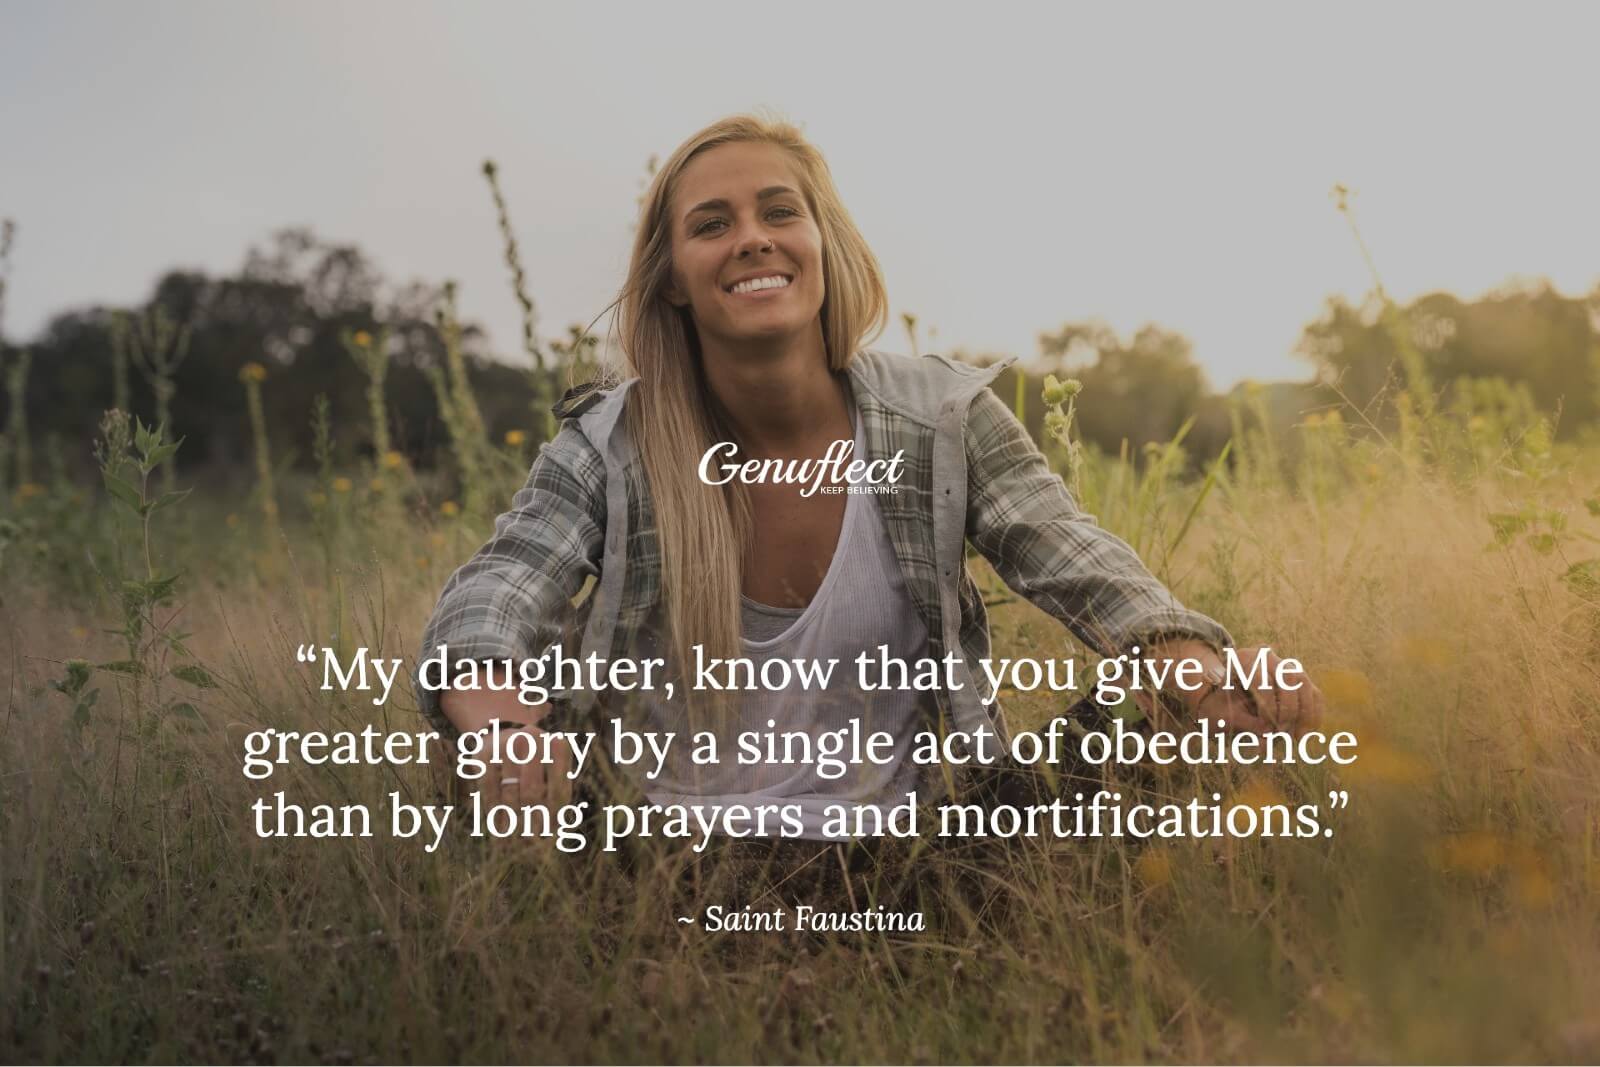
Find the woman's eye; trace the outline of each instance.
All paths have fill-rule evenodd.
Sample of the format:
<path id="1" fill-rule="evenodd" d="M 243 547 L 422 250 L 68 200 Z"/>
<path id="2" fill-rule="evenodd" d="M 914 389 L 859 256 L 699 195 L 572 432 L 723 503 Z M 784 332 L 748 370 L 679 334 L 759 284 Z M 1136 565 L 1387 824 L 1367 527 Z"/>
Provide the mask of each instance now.
<path id="1" fill-rule="evenodd" d="M 694 235 L 698 235 L 709 232 L 710 228 L 717 225 L 725 225 L 725 221 L 719 218 L 705 220 L 692 231 Z M 798 217 L 799 212 L 792 208 L 785 206 L 778 206 L 768 212 L 768 217 Z"/>

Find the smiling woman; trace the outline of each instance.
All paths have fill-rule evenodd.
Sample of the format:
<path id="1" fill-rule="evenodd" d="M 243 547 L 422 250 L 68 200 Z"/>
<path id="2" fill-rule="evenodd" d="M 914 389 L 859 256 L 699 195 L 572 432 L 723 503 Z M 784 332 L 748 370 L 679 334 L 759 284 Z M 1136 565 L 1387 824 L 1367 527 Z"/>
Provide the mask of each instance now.
<path id="1" fill-rule="evenodd" d="M 1155 659 L 1189 657 L 1216 668 L 1232 639 L 1220 624 L 1181 605 L 1124 544 L 1083 513 L 990 383 L 1010 361 L 983 370 L 940 358 L 903 358 L 863 347 L 885 325 L 888 298 L 877 261 L 845 209 L 822 156 L 792 125 L 742 115 L 713 124 L 682 143 L 659 170 L 645 198 L 617 318 L 629 377 L 590 388 L 558 406 L 563 429 L 542 451 L 492 541 L 450 578 L 430 623 L 423 647 L 449 646 L 453 657 L 500 659 L 547 647 L 566 635 L 593 656 L 664 659 L 667 677 L 684 678 L 699 661 L 852 662 L 865 651 L 903 663 L 951 659 L 952 679 L 936 689 L 867 687 L 847 671 L 828 684 L 732 689 L 678 684 L 678 701 L 651 690 L 626 706 L 613 695 L 579 690 L 551 701 L 569 715 L 629 716 L 633 728 L 681 738 L 655 777 L 635 782 L 653 804 L 690 807 L 780 802 L 798 811 L 798 835 L 829 840 L 828 815 L 842 803 L 887 814 L 908 795 L 944 779 L 911 757 L 922 729 L 1009 737 L 1003 711 L 974 674 L 991 653 L 983 599 L 963 562 L 970 542 L 1013 588 L 1106 657 L 1140 647 Z M 725 738 L 778 722 L 788 736 L 835 737 L 866 728 L 887 739 L 882 756 L 824 776 L 814 762 L 693 760 L 688 737 L 705 728 Z M 1210 685 L 1174 695 L 1236 726 L 1263 730 L 1266 711 L 1289 728 L 1311 724 L 1321 703 L 1311 686 L 1266 705 Z M 807 478 L 705 477 L 707 456 L 738 472 L 818 471 L 853 453 L 868 471 L 893 472 L 904 491 L 880 495 L 809 491 Z M 454 689 L 428 708 L 443 728 L 475 729 L 494 716 L 532 725 L 549 709 L 523 707 L 504 694 Z M 545 785 L 537 775 L 504 775 L 504 800 L 538 801 Z M 599 583 L 575 614 L 572 604 L 589 577 Z M 946 759 L 967 762 L 952 744 Z"/>

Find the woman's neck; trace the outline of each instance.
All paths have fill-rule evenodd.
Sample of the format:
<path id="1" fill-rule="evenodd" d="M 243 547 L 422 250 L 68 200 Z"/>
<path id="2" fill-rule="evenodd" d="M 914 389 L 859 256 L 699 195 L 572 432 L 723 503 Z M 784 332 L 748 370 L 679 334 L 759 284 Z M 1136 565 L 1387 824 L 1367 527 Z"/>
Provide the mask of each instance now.
<path id="1" fill-rule="evenodd" d="M 764 347 L 740 346 L 736 351 L 710 344 L 703 347 L 703 366 L 709 387 L 746 452 L 755 457 L 774 458 L 809 455 L 819 444 L 852 437 L 844 383 L 830 371 L 820 329 Z"/>

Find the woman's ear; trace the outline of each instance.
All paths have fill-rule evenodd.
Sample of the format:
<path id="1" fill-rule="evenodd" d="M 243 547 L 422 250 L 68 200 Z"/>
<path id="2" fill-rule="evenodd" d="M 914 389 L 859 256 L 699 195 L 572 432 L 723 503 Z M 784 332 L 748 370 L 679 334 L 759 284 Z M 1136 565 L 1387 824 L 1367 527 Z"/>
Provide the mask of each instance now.
<path id="1" fill-rule="evenodd" d="M 676 273 L 672 272 L 663 291 L 663 295 L 669 304 L 680 309 L 687 307 L 689 302 L 683 295 L 677 281 Z"/>

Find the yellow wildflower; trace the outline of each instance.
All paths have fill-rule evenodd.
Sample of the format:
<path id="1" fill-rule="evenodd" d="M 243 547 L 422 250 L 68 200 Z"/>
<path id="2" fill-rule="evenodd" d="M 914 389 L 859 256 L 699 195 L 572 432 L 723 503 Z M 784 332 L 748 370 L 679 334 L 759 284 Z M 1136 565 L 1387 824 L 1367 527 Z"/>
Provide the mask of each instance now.
<path id="1" fill-rule="evenodd" d="M 506 445 L 515 447 L 524 444 L 526 440 L 526 435 L 524 431 L 515 429 L 506 432 L 504 439 Z"/>
<path id="2" fill-rule="evenodd" d="M 393 450 L 388 450 L 383 457 L 383 466 L 387 469 L 398 469 L 404 464 L 404 457 L 399 451 Z"/>
<path id="3" fill-rule="evenodd" d="M 353 487 L 352 481 L 348 477 L 340 476 L 333 479 L 332 486 L 335 492 L 342 493 L 347 493 L 351 491 Z"/>
<path id="4" fill-rule="evenodd" d="M 364 348 L 371 344 L 372 339 L 370 334 L 364 330 L 357 330 L 353 337 L 353 342 L 358 346 Z"/>
<path id="5" fill-rule="evenodd" d="M 1435 862 L 1444 870 L 1469 874 L 1486 874 L 1504 865 L 1507 858 L 1507 843 L 1503 837 L 1490 831 L 1471 831 L 1446 836 L 1437 843 L 1434 852 Z"/>
<path id="6" fill-rule="evenodd" d="M 1157 846 L 1148 848 L 1142 852 L 1134 862 L 1134 872 L 1141 882 L 1152 889 L 1164 886 L 1171 882 L 1173 875 L 1170 850 Z"/>
<path id="7" fill-rule="evenodd" d="M 32 482 L 25 482 L 18 486 L 13 496 L 19 503 L 44 493 L 44 488 L 40 484 Z"/>
<path id="8" fill-rule="evenodd" d="M 307 501 L 314 507 L 320 507 L 326 503 L 327 499 L 326 495 L 319 491 L 312 491 L 307 494 Z"/>
<path id="9" fill-rule="evenodd" d="M 236 528 L 239 524 L 239 516 L 234 513 L 229 513 L 225 519 L 225 524 L 230 528 Z"/>
<path id="10" fill-rule="evenodd" d="M 369 489 L 373 492 L 381 492 L 385 489 L 385 484 L 382 478 L 374 477 L 369 481 Z"/>
<path id="11" fill-rule="evenodd" d="M 1396 648 L 1399 658 L 1408 663 L 1433 668 L 1447 667 L 1455 661 L 1456 656 L 1450 645 L 1441 639 L 1419 635 L 1403 635 L 1396 643 Z"/>
<path id="12" fill-rule="evenodd" d="M 1233 805 L 1263 809 L 1273 805 L 1287 804 L 1285 796 L 1269 779 L 1257 777 L 1251 780 L 1229 799 Z"/>
<path id="13" fill-rule="evenodd" d="M 1367 676 L 1360 671 L 1348 669 L 1332 669 L 1318 673 L 1317 684 L 1330 706 L 1342 709 L 1368 709 L 1373 703 L 1371 683 Z"/>
<path id="14" fill-rule="evenodd" d="M 416 557 L 416 565 L 420 568 L 426 568 L 429 563 L 429 558 L 423 554 Z"/>
<path id="15" fill-rule="evenodd" d="M 454 500 L 447 500 L 442 503 L 439 509 L 441 514 L 447 517 L 453 517 L 459 514 L 460 510 L 459 506 Z"/>
<path id="16" fill-rule="evenodd" d="M 73 627 L 71 632 L 73 637 L 80 640 L 88 637 L 89 633 L 88 628 L 78 625 Z"/>
<path id="17" fill-rule="evenodd" d="M 435 532 L 430 535 L 429 541 L 432 546 L 437 548 L 445 546 L 447 539 L 443 533 Z"/>
<path id="18" fill-rule="evenodd" d="M 253 360 L 244 364 L 239 371 L 239 378 L 242 382 L 251 383 L 259 383 L 265 380 L 267 373 L 263 365 Z"/>
<path id="19" fill-rule="evenodd" d="M 1373 782 L 1400 785 L 1418 784 L 1432 777 L 1431 768 L 1417 757 L 1381 742 L 1369 741 L 1358 744 L 1355 762 L 1341 769 L 1340 775 L 1353 782 Z"/>
<path id="20" fill-rule="evenodd" d="M 1532 846 L 1518 842 L 1511 847 L 1509 864 L 1513 877 L 1511 886 L 1515 899 L 1526 908 L 1540 911 L 1554 903 L 1555 885 L 1540 854 Z"/>

